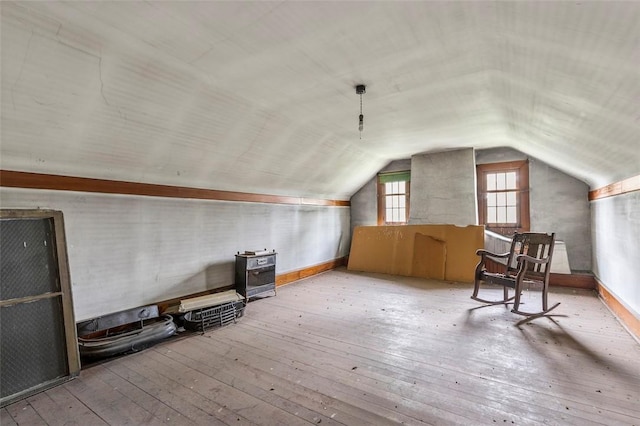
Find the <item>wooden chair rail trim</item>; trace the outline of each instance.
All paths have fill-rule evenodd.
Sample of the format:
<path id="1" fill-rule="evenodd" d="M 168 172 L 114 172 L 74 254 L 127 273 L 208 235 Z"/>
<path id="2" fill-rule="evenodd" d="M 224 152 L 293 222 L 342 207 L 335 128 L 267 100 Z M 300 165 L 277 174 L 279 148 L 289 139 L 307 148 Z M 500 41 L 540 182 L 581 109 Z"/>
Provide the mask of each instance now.
<path id="1" fill-rule="evenodd" d="M 595 278 L 592 274 L 582 273 L 561 274 L 559 273 L 550 273 L 550 286 L 558 286 L 593 290 L 597 287 Z"/>
<path id="2" fill-rule="evenodd" d="M 351 201 L 319 199 L 239 192 L 208 189 L 110 180 L 36 173 L 6 170 L 0 170 L 0 186 L 22 188 L 118 194 L 193 199 L 280 204 L 349 207 Z"/>
<path id="3" fill-rule="evenodd" d="M 276 276 L 276 286 L 281 286 L 305 278 L 330 270 L 335 269 L 341 266 L 346 266 L 348 262 L 348 257 L 337 258 L 333 260 L 298 270 L 289 272 Z"/>
<path id="4" fill-rule="evenodd" d="M 330 261 L 297 270 L 284 273 L 276 276 L 276 286 L 280 286 L 330 270 L 335 269 L 341 266 L 346 266 L 348 262 L 348 257 L 337 258 Z M 234 284 L 218 288 L 199 292 L 157 302 L 160 313 L 173 312 L 172 307 L 176 309 L 181 300 L 189 298 L 207 295 L 234 289 Z"/>
<path id="5" fill-rule="evenodd" d="M 618 195 L 640 190 L 640 175 L 637 175 L 624 180 L 607 185 L 589 192 L 589 200 L 592 201 Z"/>

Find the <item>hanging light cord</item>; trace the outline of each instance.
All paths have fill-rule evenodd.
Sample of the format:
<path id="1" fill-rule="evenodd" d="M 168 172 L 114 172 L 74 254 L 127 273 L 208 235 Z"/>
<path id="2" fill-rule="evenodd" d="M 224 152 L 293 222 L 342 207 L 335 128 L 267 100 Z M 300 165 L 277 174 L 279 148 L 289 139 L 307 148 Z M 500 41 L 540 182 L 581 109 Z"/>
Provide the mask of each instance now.
<path id="1" fill-rule="evenodd" d="M 360 93 L 360 106 L 359 125 L 360 139 L 362 139 L 363 123 L 363 116 L 362 97 L 362 93 Z"/>
<path id="2" fill-rule="evenodd" d="M 360 139 L 362 139 L 362 134 L 364 123 L 363 108 L 363 104 L 362 95 L 367 92 L 366 91 L 366 86 L 362 84 L 355 86 L 356 92 L 360 97 L 360 108 L 359 123 L 359 127 Z"/>

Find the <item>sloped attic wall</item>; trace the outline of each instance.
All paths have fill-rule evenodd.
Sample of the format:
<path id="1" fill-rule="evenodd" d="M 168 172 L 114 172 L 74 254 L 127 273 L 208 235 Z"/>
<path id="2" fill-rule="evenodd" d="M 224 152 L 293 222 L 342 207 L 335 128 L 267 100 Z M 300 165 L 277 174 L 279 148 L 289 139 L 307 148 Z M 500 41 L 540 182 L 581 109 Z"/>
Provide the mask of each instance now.
<path id="1" fill-rule="evenodd" d="M 0 188 L 2 208 L 44 208 L 60 210 L 64 213 L 75 314 L 78 321 L 121 310 L 234 284 L 234 261 L 236 252 L 251 249 L 274 249 L 278 252 L 276 273 L 280 274 L 325 262 L 346 255 L 349 247 L 349 208 L 197 200 L 7 188 Z"/>
<path id="2" fill-rule="evenodd" d="M 352 233 L 355 226 L 373 226 L 377 225 L 377 178 L 373 177 L 354 194 L 351 198 L 351 223 Z M 393 161 L 379 171 L 379 173 L 386 172 L 402 171 L 411 170 L 411 159 Z"/>
<path id="3" fill-rule="evenodd" d="M 531 188 L 530 199 L 531 221 L 531 229 L 540 232 L 556 232 L 558 239 L 566 242 L 571 270 L 591 271 L 591 249 L 590 210 L 588 198 L 588 188 L 586 184 L 551 167 L 540 161 L 510 148 L 497 148 L 488 150 L 479 150 L 475 151 L 477 164 L 529 159 L 530 184 Z M 377 221 L 377 211 L 375 177 L 374 177 L 351 198 L 352 225 L 375 225 Z M 409 170 L 413 166 L 426 166 L 427 162 L 395 161 L 382 170 Z M 416 197 L 420 197 L 425 193 L 412 182 L 411 188 L 412 206 Z M 462 195 L 455 190 L 456 186 L 452 185 L 448 189 L 452 198 L 462 197 L 468 201 L 468 193 Z M 466 166 L 470 173 L 469 180 L 475 179 L 473 167 Z M 427 199 L 420 200 L 421 204 L 428 204 L 434 201 Z M 457 217 L 461 214 L 454 210 L 451 214 Z M 468 212 L 468 217 L 473 217 L 473 212 Z M 474 203 L 469 203 L 468 211 Z M 447 190 L 438 192 L 445 194 Z M 470 219 L 468 224 L 473 224 Z"/>
<path id="4" fill-rule="evenodd" d="M 591 215 L 588 197 L 589 188 L 587 184 L 552 167 L 542 161 L 509 148 L 497 148 L 476 151 L 476 164 L 524 160 L 529 160 L 530 212 L 530 222 L 531 230 L 535 232 L 555 232 L 558 239 L 566 243 L 570 266 L 573 271 L 592 271 L 591 220 Z"/>
<path id="5" fill-rule="evenodd" d="M 639 160 L 637 108 L 638 88 L 637 67 L 640 6 L 629 2 L 171 2 L 0 2 L 2 17 L 2 162 L 5 169 L 127 181 L 346 200 L 388 161 L 434 150 L 512 146 L 596 187 L 635 174 Z M 353 85 L 366 83 L 364 140 L 359 140 L 356 124 L 358 101 Z"/>
<path id="6" fill-rule="evenodd" d="M 307 72 L 304 84 L 287 82 L 287 87 L 305 95 L 303 100 L 276 90 L 273 79 L 283 72 L 272 68 L 271 49 L 261 55 L 248 54 L 232 41 L 224 51 L 241 62 L 232 61 L 226 55 L 213 61 L 208 73 L 161 50 L 165 42 L 182 44 L 173 54 L 219 42 L 216 25 L 199 25 L 188 12 L 213 14 L 207 19 L 213 22 L 227 12 L 230 33 L 235 33 L 236 12 L 258 17 L 275 6 L 266 2 L 54 2 L 0 2 L 2 69 L 2 168 L 19 171 L 255 193 L 346 200 L 367 176 L 367 167 L 380 168 L 386 161 L 355 143 L 358 139 L 357 127 L 349 126 L 350 144 L 335 135 L 336 121 L 319 113 L 335 111 L 335 98 L 309 90 L 308 83 L 317 79 L 306 66 L 298 74 Z M 141 40 L 131 34 L 148 30 L 161 40 Z M 247 66 L 243 60 L 262 58 L 270 65 Z M 347 83 L 351 97 L 342 101 L 357 108 L 357 98 Z M 345 84 L 337 81 L 322 88 L 333 94 L 335 85 Z M 235 64 L 224 76 L 211 74 Z M 157 8 L 166 8 L 166 21 L 160 19 Z M 327 105 L 304 105 L 323 98 Z M 274 57 L 273 62 L 285 64 L 292 62 Z M 264 38 L 247 42 L 253 47 Z M 175 33 L 184 30 L 183 39 Z"/>

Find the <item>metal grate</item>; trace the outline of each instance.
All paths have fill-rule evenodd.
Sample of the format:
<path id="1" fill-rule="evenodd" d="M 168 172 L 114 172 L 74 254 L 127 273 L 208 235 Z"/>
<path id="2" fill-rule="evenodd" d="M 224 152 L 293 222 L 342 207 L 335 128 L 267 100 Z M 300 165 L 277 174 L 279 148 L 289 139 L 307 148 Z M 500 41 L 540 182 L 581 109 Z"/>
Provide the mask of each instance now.
<path id="1" fill-rule="evenodd" d="M 249 270 L 247 272 L 247 287 L 258 286 L 274 283 L 275 281 L 275 266 L 269 266 L 267 267 L 260 268 Z"/>
<path id="2" fill-rule="evenodd" d="M 184 315 L 185 328 L 196 331 L 203 331 L 210 328 L 223 326 L 233 323 L 238 318 L 242 316 L 244 308 L 244 303 L 241 301 L 236 301 L 209 308 L 189 312 Z"/>

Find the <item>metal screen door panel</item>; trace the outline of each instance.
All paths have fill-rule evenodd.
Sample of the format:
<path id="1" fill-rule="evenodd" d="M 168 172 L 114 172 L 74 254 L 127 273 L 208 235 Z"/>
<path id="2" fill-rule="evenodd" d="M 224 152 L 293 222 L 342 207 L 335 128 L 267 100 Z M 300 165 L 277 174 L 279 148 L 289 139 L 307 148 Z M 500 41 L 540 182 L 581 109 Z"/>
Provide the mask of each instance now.
<path id="1" fill-rule="evenodd" d="M 77 348 L 69 349 L 69 343 L 76 340 L 75 333 L 68 337 L 69 307 L 64 306 L 71 296 L 63 291 L 62 285 L 66 281 L 61 279 L 61 272 L 58 245 L 61 241 L 56 238 L 56 224 L 53 217 L 47 217 L 46 212 L 39 212 L 41 217 L 6 217 L 4 210 L 0 222 L 0 369 L 2 379 L 0 383 L 0 405 L 5 405 L 62 381 L 79 370 L 79 363 L 75 362 Z M 64 268 L 67 272 L 65 251 Z"/>
<path id="2" fill-rule="evenodd" d="M 60 319 L 62 311 L 59 298 L 48 298 L 29 303 L 24 303 L 0 308 L 1 334 L 2 332 L 1 362 L 2 380 L 0 384 L 1 397 L 4 398 L 47 382 L 67 376 L 68 372 L 64 332 Z"/>
<path id="3" fill-rule="evenodd" d="M 30 296 L 51 292 L 56 292 L 60 290 L 57 280 L 57 267 L 53 250 L 53 228 L 52 219 L 10 219 L 0 221 L 0 244 L 2 284 L 0 288 L 0 299 L 5 300 Z"/>

